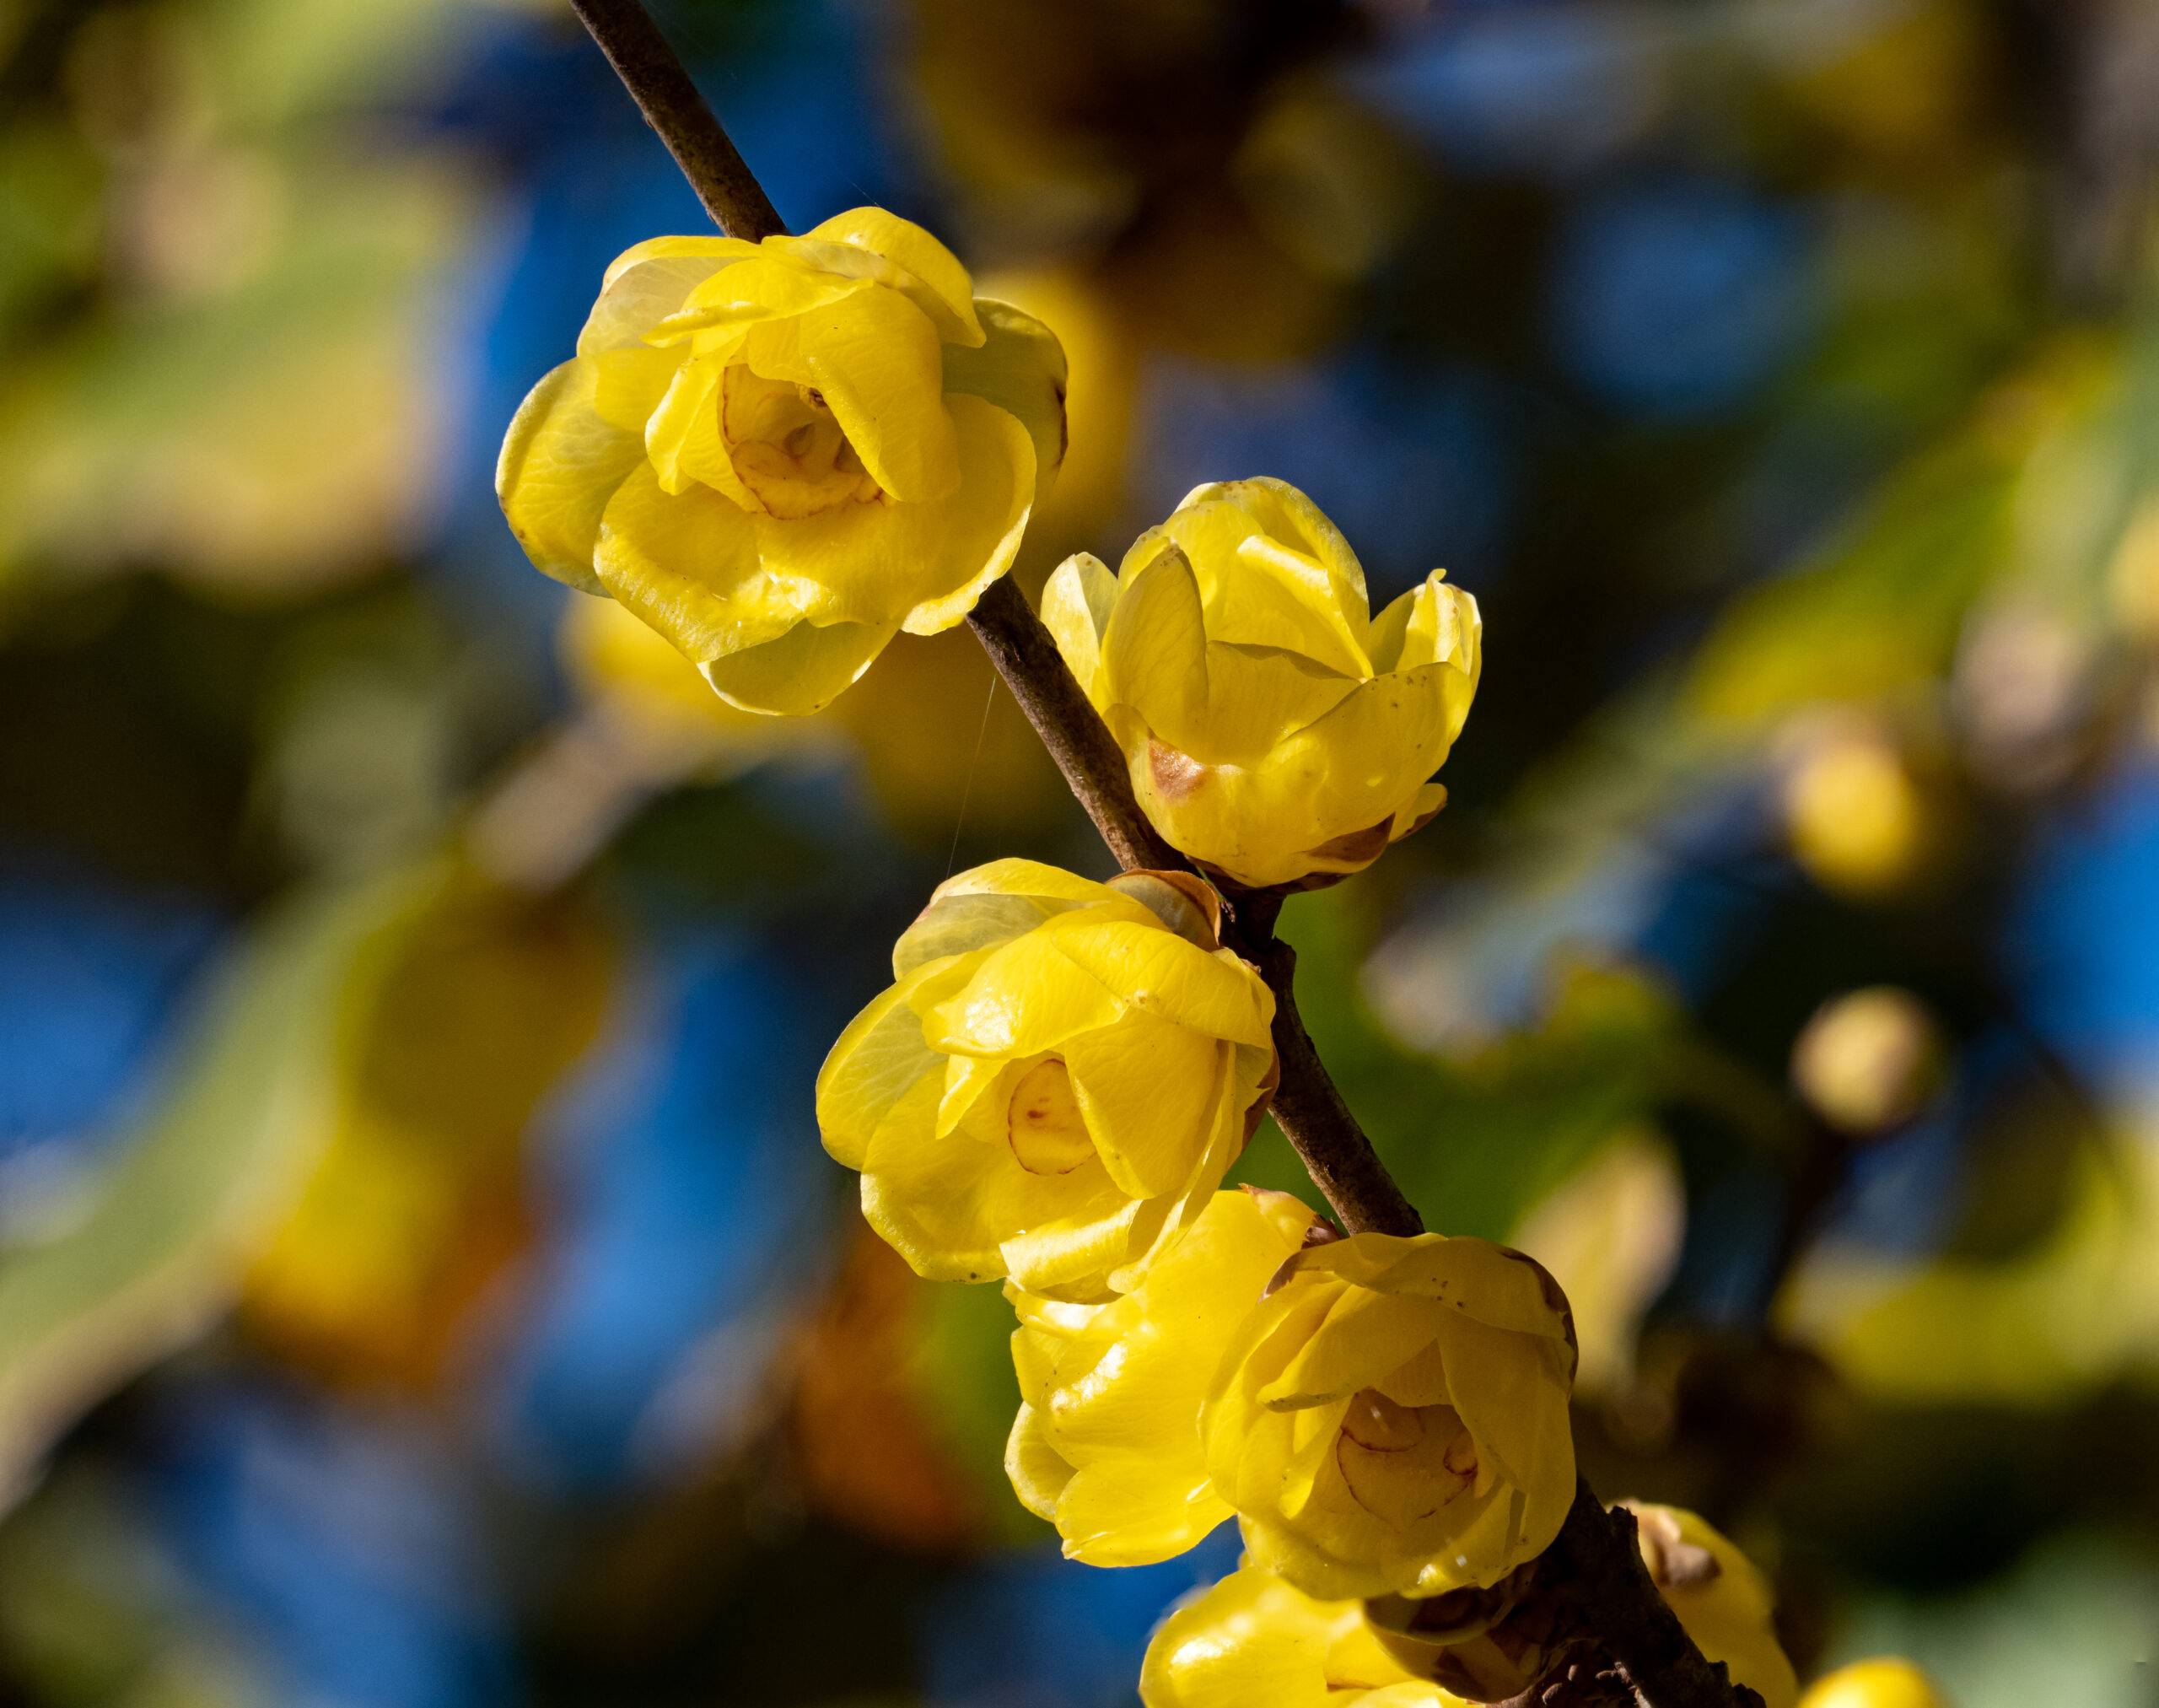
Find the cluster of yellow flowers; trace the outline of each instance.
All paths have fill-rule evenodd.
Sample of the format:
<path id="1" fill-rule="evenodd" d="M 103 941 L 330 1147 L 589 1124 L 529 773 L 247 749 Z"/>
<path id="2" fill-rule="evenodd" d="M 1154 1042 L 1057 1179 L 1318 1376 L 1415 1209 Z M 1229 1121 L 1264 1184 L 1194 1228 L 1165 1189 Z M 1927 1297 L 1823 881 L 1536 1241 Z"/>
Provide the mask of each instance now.
<path id="1" fill-rule="evenodd" d="M 1103 883 L 1013 859 L 949 879 L 894 948 L 893 983 L 847 1026 L 819 1075 L 816 1113 L 827 1150 L 859 1175 L 864 1217 L 924 1277 L 1002 1283 L 1017 1315 L 1012 1349 L 1022 1398 L 1006 1456 L 1012 1486 L 1081 1561 L 1111 1566 L 1168 1559 L 1235 1515 L 1247 1564 L 1166 1620 L 1147 1659 L 1142 1694 L 1151 1708 L 1403 1708 L 1519 1691 L 1552 1657 L 1513 1612 L 1531 1565 L 1558 1533 L 1577 1488 L 1568 1408 L 1577 1355 L 1569 1308 L 1550 1275 L 1524 1254 L 1478 1239 L 1340 1233 L 1293 1197 L 1220 1188 L 1275 1088 L 1274 994 L 1222 938 L 1223 897 L 1191 872 L 1128 873 Z M 974 297 L 968 272 L 926 231 L 878 209 L 854 209 L 797 238 L 654 240 L 616 262 L 577 348 L 521 407 L 503 450 L 498 484 L 512 526 L 540 568 L 613 598 L 676 644 L 731 704 L 762 714 L 812 712 L 857 678 L 896 632 L 949 628 L 1010 565 L 1032 506 L 1063 456 L 1065 362 L 1055 337 L 1015 308 Z M 1356 555 L 1314 504 L 1283 482 L 1202 485 L 1110 570 L 1083 554 L 1052 577 L 1042 613 L 1069 668 L 1118 741 L 1139 801 L 1163 837 L 1203 870 L 1252 888 L 1309 888 L 1359 870 L 1439 810 L 1438 770 L 1466 719 L 1482 662 L 1477 605 L 1435 574 L 1374 617 Z M 1643 1508 L 1644 1557 L 1697 1642 L 1776 1708 L 1791 1708 L 1797 1686 L 1769 1629 L 1767 1586 L 1731 1544 L 1691 1515 Z"/>

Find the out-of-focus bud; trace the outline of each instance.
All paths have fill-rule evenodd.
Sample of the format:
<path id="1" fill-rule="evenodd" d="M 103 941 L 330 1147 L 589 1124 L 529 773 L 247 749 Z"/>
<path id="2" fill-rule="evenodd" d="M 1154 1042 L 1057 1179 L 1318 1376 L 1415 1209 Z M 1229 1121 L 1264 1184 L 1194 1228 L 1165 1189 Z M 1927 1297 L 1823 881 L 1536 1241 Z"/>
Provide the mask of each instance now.
<path id="1" fill-rule="evenodd" d="M 2020 792 L 2044 788 L 2059 780 L 2075 763 L 2092 687 L 2092 638 L 2060 612 L 2016 599 L 2000 602 L 1973 616 L 1961 640 L 1952 676 L 1952 692 L 1959 730 L 1970 767 L 1983 780 L 1999 789 Z"/>
<path id="2" fill-rule="evenodd" d="M 1451 1694 L 1471 1702 L 1498 1702 L 1521 1694 L 1543 1676 L 1553 1656 L 1559 1632 L 1553 1606 L 1546 1599 L 1526 1596 L 1538 1567 L 1532 1560 L 1489 1588 L 1466 1588 L 1423 1599 L 1390 1596 L 1365 1603 L 1366 1622 L 1381 1646 L 1413 1675 L 1430 1679 Z"/>
<path id="3" fill-rule="evenodd" d="M 1912 1662 L 1900 1657 L 1877 1657 L 1850 1664 L 1825 1676 L 1807 1689 L 1801 1702 L 1801 1708 L 1949 1708 L 1948 1700 L 1929 1676 Z"/>
<path id="4" fill-rule="evenodd" d="M 1793 1048 L 1790 1071 L 1794 1086 L 1808 1105 L 1832 1127 L 1854 1139 L 1876 1138 L 1905 1125 L 1925 1107 L 1942 1085 L 1946 1051 L 1939 1026 L 1926 1006 L 1907 989 L 1882 985 L 1850 992 L 1823 1003 L 1803 1028 Z"/>
<path id="5" fill-rule="evenodd" d="M 1836 719 L 1801 734 L 1798 756 L 1785 777 L 1781 803 L 1792 855 L 1816 881 L 1832 892 L 1864 898 L 1898 889 L 1916 874 L 1927 852 L 1924 802 L 1903 757 L 1882 730 L 1865 720 Z"/>

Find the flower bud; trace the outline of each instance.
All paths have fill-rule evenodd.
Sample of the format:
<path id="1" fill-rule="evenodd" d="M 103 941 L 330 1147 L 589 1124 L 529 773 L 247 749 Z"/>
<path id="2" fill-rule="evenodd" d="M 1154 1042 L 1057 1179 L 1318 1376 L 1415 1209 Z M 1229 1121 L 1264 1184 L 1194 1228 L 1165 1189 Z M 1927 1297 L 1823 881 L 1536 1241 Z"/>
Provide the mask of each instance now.
<path id="1" fill-rule="evenodd" d="M 610 595 L 669 638 L 730 703 L 757 713 L 814 712 L 857 679 L 898 630 L 931 634 L 961 622 L 984 587 L 1010 568 L 1036 497 L 1063 456 L 1065 359 L 1047 329 L 1010 305 L 975 298 L 966 270 L 922 228 L 876 208 L 856 208 L 792 238 L 667 237 L 637 245 L 612 265 L 572 358 L 538 382 L 509 426 L 498 466 L 498 492 L 513 531 L 538 568 L 584 591 Z"/>
<path id="2" fill-rule="evenodd" d="M 1004 859 L 947 880 L 894 949 L 895 984 L 862 1012 L 837 1040 L 818 1076 L 817 1114 L 827 1150 L 861 1174 L 864 1216 L 925 1278 L 973 1280 L 1007 1278 L 1051 1300 L 1086 1302 L 1130 1290 L 1199 1215 L 1256 1126 L 1274 1086 L 1273 997 L 1255 969 L 1218 943 L 1205 886 L 1187 876 L 1110 886 L 1031 862 Z"/>
<path id="3" fill-rule="evenodd" d="M 1163 837 L 1199 863 L 1249 886 L 1317 886 L 1359 870 L 1438 811 L 1446 791 L 1432 781 L 1466 719 L 1481 667 L 1481 623 L 1473 599 L 1442 582 L 1440 572 L 1372 617 L 1361 566 L 1338 530 L 1302 493 L 1279 480 L 1257 479 L 1202 486 L 1127 553 L 1117 576 L 1085 554 L 1067 560 L 1046 587 L 1042 612 L 1066 660 L 1123 749 L 1138 800 Z"/>
<path id="4" fill-rule="evenodd" d="M 1862 721 L 1839 719 L 1808 733 L 1784 784 L 1783 810 L 1793 856 L 1818 884 L 1840 894 L 1866 897 L 1896 889 L 1914 876 L 1925 854 L 1925 804 L 1903 757 L 1882 731 Z"/>
<path id="5" fill-rule="evenodd" d="M 1946 1050 L 1939 1028 L 1927 1008 L 1910 992 L 1883 985 L 1850 992 L 1824 1003 L 1807 1022 L 1795 1044 L 1790 1064 L 1793 1084 L 1807 1103 L 1828 1124 L 1852 1138 L 1874 1138 L 1907 1123 L 1925 1107 L 1942 1082 Z"/>
<path id="6" fill-rule="evenodd" d="M 1758 1692 L 1766 1708 L 1792 1708 L 1799 1695 L 1796 1674 L 1774 1633 L 1771 1618 L 1773 1601 L 1769 1582 L 1734 1544 L 1697 1516 L 1682 1509 L 1629 1501 L 1622 1502 L 1636 1517 L 1638 1548 L 1661 1594 L 1707 1660 L 1725 1662 L 1733 1680 Z"/>

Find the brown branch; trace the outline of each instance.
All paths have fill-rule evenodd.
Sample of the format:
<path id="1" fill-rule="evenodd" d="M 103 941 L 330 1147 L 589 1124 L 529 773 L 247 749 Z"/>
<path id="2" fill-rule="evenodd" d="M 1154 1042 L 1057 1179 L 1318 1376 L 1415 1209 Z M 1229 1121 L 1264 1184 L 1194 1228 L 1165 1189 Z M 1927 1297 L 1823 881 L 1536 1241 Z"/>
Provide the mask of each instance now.
<path id="1" fill-rule="evenodd" d="M 1225 937 L 1261 969 L 1277 999 L 1275 1035 L 1282 1077 L 1273 1107 L 1277 1121 L 1349 1230 L 1411 1236 L 1422 1231 L 1422 1220 L 1389 1175 L 1317 1056 L 1293 1001 L 1294 953 L 1273 935 L 1279 898 L 1228 887 L 1232 912 Z M 970 622 L 993 661 L 1112 851 L 1127 869 L 1190 870 L 1189 864 L 1162 839 L 1136 805 L 1121 752 L 1064 664 L 1047 630 L 1007 577 L 983 594 Z M 1584 1482 L 1552 1552 L 1577 1609 L 1653 1708 L 1760 1708 L 1752 1692 L 1736 1690 L 1689 1641 L 1638 1559 L 1630 1513 L 1606 1513 Z M 637 0 L 573 0 L 576 9 L 716 220 L 732 234 L 762 237 L 783 229 L 737 152 Z"/>
<path id="2" fill-rule="evenodd" d="M 1188 870 L 1182 857 L 1162 838 L 1134 803 L 1123 755 L 1062 659 L 1051 635 L 1009 576 L 995 580 L 981 595 L 968 621 L 972 628 L 1120 865 L 1127 870 Z"/>
<path id="3" fill-rule="evenodd" d="M 1658 1591 L 1636 1544 L 1636 1517 L 1623 1506 L 1606 1511 L 1585 1479 L 1578 1479 L 1575 1499 L 1546 1559 L 1552 1588 L 1582 1615 L 1599 1645 L 1618 1662 L 1640 1696 L 1657 1708 L 1762 1708 L 1762 1699 L 1750 1689 L 1733 1684 L 1724 1663 L 1707 1661 Z"/>

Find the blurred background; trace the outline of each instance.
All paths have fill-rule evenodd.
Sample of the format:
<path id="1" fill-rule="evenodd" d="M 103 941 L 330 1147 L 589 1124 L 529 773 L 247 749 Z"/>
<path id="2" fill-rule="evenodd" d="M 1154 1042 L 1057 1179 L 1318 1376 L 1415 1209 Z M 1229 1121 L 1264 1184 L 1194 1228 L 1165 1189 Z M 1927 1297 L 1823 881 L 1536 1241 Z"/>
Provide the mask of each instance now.
<path id="1" fill-rule="evenodd" d="M 1579 1430 L 1598 1488 L 1696 1506 L 1774 1571 L 1799 1665 L 1903 1648 L 1973 1708 L 2159 1703 L 2159 294 L 2147 248 L 2159 133 L 2159 8 L 2124 0 L 681 0 L 659 13 L 791 223 L 875 201 L 927 223 L 1068 345 L 1074 451 L 1023 562 L 1029 590 L 1069 550 L 1110 558 L 1199 480 L 1272 473 L 1303 485 L 1349 533 L 1381 600 L 1441 563 L 1483 604 L 1489 665 L 1437 822 L 1359 879 L 1289 907 L 1311 1030 L 1430 1224 L 1526 1246 L 1569 1288 L 1586 1344 Z M 491 466 L 519 396 L 569 348 L 606 261 L 643 236 L 703 227 L 693 199 L 562 4 L 455 0 L 3 0 L 0 62 L 0 1705 L 656 1705 L 1085 1708 L 1128 1704 L 1146 1632 L 1172 1598 L 1231 1565 L 1234 1537 L 1148 1571 L 1067 1566 L 998 1468 L 1015 1398 L 996 1290 L 920 1285 L 864 1231 L 811 1117 L 814 1070 L 931 886 L 957 865 L 1021 853 L 1101 873 L 1106 859 L 966 633 L 901 643 L 825 717 L 783 726 L 728 714 L 660 642 L 530 570 L 498 517 Z M 1271 1127 L 1244 1177 L 1300 1184 Z"/>

